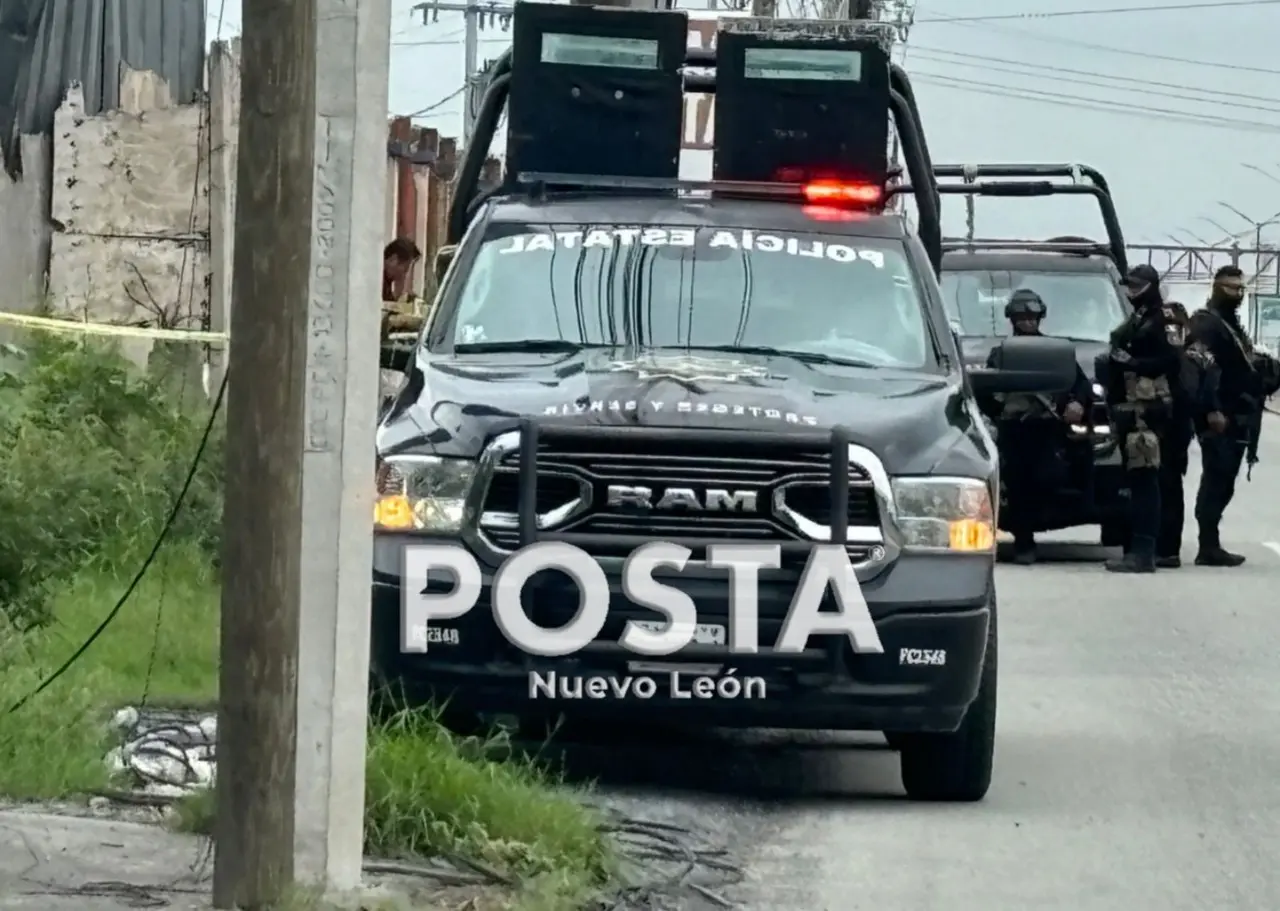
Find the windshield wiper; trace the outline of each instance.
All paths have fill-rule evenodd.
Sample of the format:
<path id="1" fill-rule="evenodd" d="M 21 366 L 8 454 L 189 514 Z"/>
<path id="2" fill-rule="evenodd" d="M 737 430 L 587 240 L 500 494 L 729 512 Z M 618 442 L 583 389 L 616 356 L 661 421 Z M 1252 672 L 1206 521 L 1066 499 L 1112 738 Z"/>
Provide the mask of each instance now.
<path id="1" fill-rule="evenodd" d="M 882 365 L 859 359 L 829 355 L 812 352 L 778 348 L 770 346 L 726 345 L 717 346 L 690 346 L 689 350 L 700 351 L 712 351 L 733 354 L 772 356 L 785 357 L 811 364 L 826 364 L 866 368 L 878 368 Z"/>
<path id="2" fill-rule="evenodd" d="M 454 345 L 454 352 L 459 354 L 512 352 L 551 353 L 563 352 L 572 353 L 587 348 L 613 347 L 611 346 L 583 344 L 561 339 L 535 339 L 531 340 L 460 343 Z"/>

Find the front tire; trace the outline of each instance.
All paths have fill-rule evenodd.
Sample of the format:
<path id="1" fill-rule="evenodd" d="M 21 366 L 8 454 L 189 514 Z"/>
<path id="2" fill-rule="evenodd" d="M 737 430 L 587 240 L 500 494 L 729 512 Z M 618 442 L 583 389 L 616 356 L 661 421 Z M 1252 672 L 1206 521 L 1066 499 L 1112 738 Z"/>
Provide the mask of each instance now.
<path id="1" fill-rule="evenodd" d="M 993 594 L 985 657 L 978 693 L 957 730 L 949 733 L 923 733 L 895 734 L 889 742 L 900 751 L 900 773 L 908 797 L 914 800 L 950 802 L 976 802 L 984 798 L 990 786 L 993 769 L 997 698 L 998 635 L 996 602 Z"/>

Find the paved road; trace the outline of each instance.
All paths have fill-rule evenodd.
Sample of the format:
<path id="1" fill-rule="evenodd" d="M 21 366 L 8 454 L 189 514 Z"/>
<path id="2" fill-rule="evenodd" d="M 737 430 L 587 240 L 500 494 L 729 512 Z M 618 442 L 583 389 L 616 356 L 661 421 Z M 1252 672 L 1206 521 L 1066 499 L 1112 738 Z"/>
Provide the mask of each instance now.
<path id="1" fill-rule="evenodd" d="M 878 738 L 760 733 L 736 736 L 684 730 L 659 738 L 642 730 L 632 742 L 572 750 L 568 757 L 575 771 L 600 779 L 609 801 L 639 816 L 682 823 L 735 855 L 747 872 L 746 882 L 725 888 L 711 872 L 702 881 L 749 911 L 1014 911 L 1186 911 L 1280 908 L 1280 700 L 1280 462 L 1280 418 L 1270 422 L 1263 464 L 1229 511 L 1224 537 L 1250 561 L 1237 571 L 1188 568 L 1147 577 L 1115 577 L 1102 572 L 1100 548 L 1057 542 L 1046 547 L 1046 564 L 999 569 L 1002 618 L 1000 719 L 994 786 L 981 805 L 915 805 L 902 797 L 895 756 L 877 745 Z M 105 822 L 87 824 L 0 812 L 0 885 L 9 886 L 0 907 L 18 909 L 120 907 L 122 897 L 28 895 L 46 881 L 117 879 L 126 864 L 139 882 L 163 882 L 182 872 L 195 854 L 194 846 L 156 830 Z M 697 911 L 720 906 L 688 888 L 643 907 Z M 187 896 L 169 894 L 173 909 L 188 907 Z M 627 781 L 609 777 L 629 769 Z"/>
<path id="2" fill-rule="evenodd" d="M 1280 908 L 1280 647 L 1280 418 L 1268 425 L 1272 444 L 1229 512 L 1223 538 L 1249 562 L 1237 571 L 1189 567 L 1148 577 L 1116 577 L 1102 572 L 1100 548 L 1055 544 L 1048 564 L 999 569 L 1002 619 L 1000 714 L 995 783 L 984 804 L 930 807 L 903 800 L 894 753 L 851 747 L 840 738 L 755 737 L 735 742 L 630 749 L 629 764 L 645 781 L 623 789 L 646 814 L 660 811 L 709 829 L 742 852 L 752 876 L 732 894 L 751 909 L 779 911 L 1058 909 L 1074 911 Z M 689 796 L 659 797 L 664 788 L 688 788 Z M 1183 555 L 1194 556 L 1194 532 L 1190 529 Z"/>

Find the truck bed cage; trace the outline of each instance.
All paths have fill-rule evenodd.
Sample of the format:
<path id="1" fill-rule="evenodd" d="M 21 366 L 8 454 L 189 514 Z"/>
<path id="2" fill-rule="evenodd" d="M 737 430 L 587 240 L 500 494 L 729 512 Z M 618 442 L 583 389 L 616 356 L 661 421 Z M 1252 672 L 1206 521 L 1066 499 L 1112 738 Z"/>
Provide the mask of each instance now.
<path id="1" fill-rule="evenodd" d="M 1077 244 L 1071 249 L 1050 250 L 1046 244 L 1063 244 L 1055 241 L 1016 243 L 1002 249 L 1044 252 L 1099 253 L 1110 257 L 1122 273 L 1128 269 L 1124 237 L 1107 181 L 1099 171 L 1086 165 L 1070 164 L 993 164 L 951 165 L 935 165 L 933 172 L 935 178 L 960 178 L 960 183 L 938 182 L 938 193 L 975 196 L 1014 197 L 1039 197 L 1061 195 L 1089 195 L 1097 201 L 1109 242 L 1100 250 L 1084 250 L 1085 243 Z M 976 242 L 971 245 L 947 247 L 948 252 L 976 248 Z M 1068 178 L 1072 182 L 1060 183 L 1048 178 Z"/>
<path id="2" fill-rule="evenodd" d="M 943 252 L 1022 252 L 1068 254 L 1087 256 L 1101 255 L 1109 257 L 1113 254 L 1109 244 L 1087 241 L 1046 241 L 985 238 L 968 239 L 964 238 L 943 238 Z"/>
<path id="3" fill-rule="evenodd" d="M 1110 187 L 1104 176 L 1096 168 L 1081 164 L 946 164 L 934 166 L 933 171 L 936 178 L 966 178 L 972 180 L 984 178 L 1067 178 L 1076 183 L 1086 180 L 1108 195 L 1111 195 Z"/>
<path id="4" fill-rule="evenodd" d="M 899 172 L 892 169 L 885 187 L 885 199 L 904 192 L 913 192 L 917 203 L 917 232 L 935 273 L 940 273 L 942 255 L 940 202 L 932 162 L 923 132 L 917 101 L 908 76 L 900 66 L 890 62 L 890 110 L 897 130 L 909 185 L 897 184 Z M 448 215 L 446 241 L 452 245 L 459 242 L 479 207 L 490 197 L 520 189 L 518 175 L 507 174 L 499 187 L 488 190 L 480 188 L 481 173 L 509 95 L 512 75 L 512 56 L 509 48 L 493 64 L 489 81 L 474 121 L 473 133 L 459 165 L 456 188 Z M 716 63 L 714 52 L 698 48 L 687 50 L 683 75 L 684 92 L 715 94 L 715 79 L 714 70 Z M 565 183 L 586 188 L 593 177 L 572 174 Z M 723 187 L 707 187 L 711 192 L 726 192 Z M 620 191 L 637 190 L 632 186 L 614 188 Z M 705 71 L 691 74 L 689 68 Z"/>

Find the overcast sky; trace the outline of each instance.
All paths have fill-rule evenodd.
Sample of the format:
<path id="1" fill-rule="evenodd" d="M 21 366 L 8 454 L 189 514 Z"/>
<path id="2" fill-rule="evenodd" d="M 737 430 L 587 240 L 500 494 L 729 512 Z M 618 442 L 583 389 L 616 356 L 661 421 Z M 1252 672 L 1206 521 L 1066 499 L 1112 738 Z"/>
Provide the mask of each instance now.
<path id="1" fill-rule="evenodd" d="M 1215 243 L 1227 232 L 1245 231 L 1251 241 L 1254 229 L 1220 203 L 1229 203 L 1257 222 L 1280 217 L 1280 0 L 921 0 L 907 45 L 905 62 L 918 90 L 928 142 L 936 162 L 1075 160 L 1097 166 L 1109 178 L 1129 241 L 1169 242 L 1169 233 L 1188 232 Z M 463 80 L 461 15 L 440 13 L 438 22 L 425 25 L 409 12 L 416 0 L 394 0 L 389 110 L 406 114 L 432 106 L 459 88 Z M 1045 236 L 1057 233 L 1103 234 L 1095 207 L 1080 199 L 1045 202 L 989 200 L 978 203 L 978 234 Z M 462 133 L 461 97 L 444 103 L 420 121 L 450 136 Z M 493 56 L 507 45 L 506 35 L 493 29 L 482 34 L 481 56 Z M 222 36 L 239 33 L 240 0 L 226 0 Z M 958 200 L 944 212 L 949 233 L 963 233 L 964 216 Z M 215 35 L 219 0 L 210 0 L 210 38 Z M 1280 223 L 1264 230 L 1264 239 L 1280 243 Z"/>

